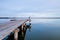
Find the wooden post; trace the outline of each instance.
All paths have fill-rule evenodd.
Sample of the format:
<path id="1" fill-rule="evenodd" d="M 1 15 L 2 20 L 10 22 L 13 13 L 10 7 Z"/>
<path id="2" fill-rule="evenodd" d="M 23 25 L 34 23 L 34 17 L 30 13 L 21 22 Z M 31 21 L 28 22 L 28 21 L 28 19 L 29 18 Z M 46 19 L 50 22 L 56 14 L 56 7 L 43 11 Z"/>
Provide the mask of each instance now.
<path id="1" fill-rule="evenodd" d="M 23 25 L 24 25 L 23 29 L 25 30 L 26 24 L 25 26 L 25 22 Z"/>
<path id="2" fill-rule="evenodd" d="M 26 27 L 26 23 L 24 23 L 25 28 Z"/>
<path id="3" fill-rule="evenodd" d="M 22 38 L 24 36 L 24 32 L 22 30 Z"/>
<path id="4" fill-rule="evenodd" d="M 23 24 L 22 26 L 22 31 L 23 29 Z"/>
<path id="5" fill-rule="evenodd" d="M 18 40 L 18 35 L 19 29 L 17 28 L 14 32 L 14 40 Z"/>

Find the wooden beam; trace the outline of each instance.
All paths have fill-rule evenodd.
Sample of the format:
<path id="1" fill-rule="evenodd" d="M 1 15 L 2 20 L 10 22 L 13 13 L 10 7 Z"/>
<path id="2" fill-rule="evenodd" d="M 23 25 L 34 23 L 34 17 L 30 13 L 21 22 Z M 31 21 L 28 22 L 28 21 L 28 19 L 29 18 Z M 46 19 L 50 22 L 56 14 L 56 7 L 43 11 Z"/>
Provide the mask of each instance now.
<path id="1" fill-rule="evenodd" d="M 17 28 L 14 32 L 14 40 L 18 40 L 18 35 L 19 29 Z"/>

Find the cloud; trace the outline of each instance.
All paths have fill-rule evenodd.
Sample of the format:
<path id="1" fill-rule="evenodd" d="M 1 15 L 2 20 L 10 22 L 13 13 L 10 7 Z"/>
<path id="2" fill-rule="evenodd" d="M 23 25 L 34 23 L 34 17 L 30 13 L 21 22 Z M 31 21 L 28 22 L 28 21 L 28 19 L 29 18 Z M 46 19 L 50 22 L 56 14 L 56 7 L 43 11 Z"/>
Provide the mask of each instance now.
<path id="1" fill-rule="evenodd" d="M 34 16 L 32 17 L 37 16 L 52 16 L 53 14 L 56 15 L 56 16 L 60 14 L 60 0 L 0 0 L 0 16 L 25 16 L 23 17 L 28 16 Z"/>
<path id="2" fill-rule="evenodd" d="M 9 0 L 5 0 L 1 2 L 0 3 L 0 7 L 2 7 L 8 9 L 15 10 L 24 9 L 33 10 L 37 10 L 35 11 L 39 10 L 38 11 L 49 9 L 53 10 L 60 9 L 60 0 L 11 0 L 7 1 Z"/>
<path id="3" fill-rule="evenodd" d="M 56 16 L 56 13 L 21 13 L 19 14 L 18 12 L 16 16 L 19 17 L 30 17 L 28 16 L 33 17 L 58 17 L 59 13 L 58 12 Z"/>
<path id="4" fill-rule="evenodd" d="M 17 17 L 30 17 L 28 16 L 33 17 L 60 17 L 58 16 L 59 12 L 58 14 L 52 13 L 22 13 L 20 14 L 18 13 Z M 59 22 L 60 20 L 58 19 L 32 19 L 32 23 L 50 23 L 54 24 L 52 23 L 57 24 L 55 23 L 59 24 L 58 20 Z"/>

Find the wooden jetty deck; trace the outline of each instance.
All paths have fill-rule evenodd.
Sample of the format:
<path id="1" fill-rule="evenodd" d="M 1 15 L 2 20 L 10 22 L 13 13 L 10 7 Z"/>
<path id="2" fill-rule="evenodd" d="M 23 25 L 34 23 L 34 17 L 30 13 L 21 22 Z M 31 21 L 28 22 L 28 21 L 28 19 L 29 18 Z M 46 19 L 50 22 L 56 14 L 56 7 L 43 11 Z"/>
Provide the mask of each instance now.
<path id="1" fill-rule="evenodd" d="M 0 40 L 4 39 L 8 34 L 9 36 L 11 32 L 14 32 L 14 39 L 17 40 L 19 39 L 17 39 L 18 37 L 18 31 L 19 31 L 18 27 L 22 25 L 22 29 L 23 27 L 27 21 L 31 20 L 29 19 L 25 19 L 27 20 L 19 20 L 11 21 L 1 24 L 0 25 Z"/>

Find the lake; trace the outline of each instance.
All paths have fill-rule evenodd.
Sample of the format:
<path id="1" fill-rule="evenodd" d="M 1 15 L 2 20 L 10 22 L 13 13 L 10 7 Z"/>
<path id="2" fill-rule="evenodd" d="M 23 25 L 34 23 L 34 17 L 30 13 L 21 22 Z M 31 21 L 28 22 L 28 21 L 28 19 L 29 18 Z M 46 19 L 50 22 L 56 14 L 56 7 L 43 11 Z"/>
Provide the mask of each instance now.
<path id="1" fill-rule="evenodd" d="M 27 30 L 25 38 L 25 40 L 60 40 L 60 19 L 32 19 L 31 30 L 32 31 Z"/>
<path id="2" fill-rule="evenodd" d="M 22 33 L 21 32 L 23 31 L 19 32 L 19 40 L 60 40 L 60 19 L 32 19 L 31 22 L 30 28 L 28 28 L 25 30 L 23 30 L 24 35 L 22 37 Z M 11 36 L 12 38 L 9 38 L 12 40 L 13 37 L 14 36 Z M 2 21 L 2 23 L 3 23 L 3 22 Z M 9 40 L 9 39 L 8 38 L 8 40 Z"/>

